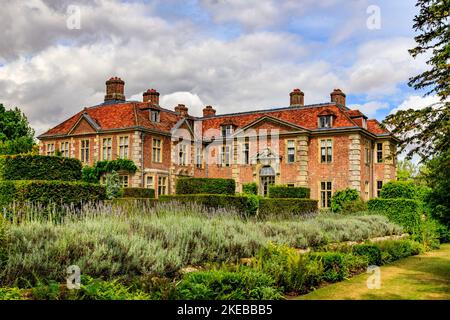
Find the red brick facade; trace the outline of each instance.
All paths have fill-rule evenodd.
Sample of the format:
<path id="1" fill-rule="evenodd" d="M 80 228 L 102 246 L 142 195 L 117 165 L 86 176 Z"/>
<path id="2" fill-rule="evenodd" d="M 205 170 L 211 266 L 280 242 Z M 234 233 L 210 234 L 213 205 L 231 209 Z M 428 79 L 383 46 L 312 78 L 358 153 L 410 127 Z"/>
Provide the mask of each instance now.
<path id="1" fill-rule="evenodd" d="M 112 77 L 107 83 L 107 93 L 104 103 L 83 110 L 40 136 L 40 154 L 53 154 L 58 149 L 64 156 L 75 157 L 92 166 L 96 161 L 125 157 L 133 160 L 139 169 L 134 175 L 120 174 L 129 178 L 122 181 L 130 186 L 155 188 L 157 193 L 173 193 L 176 179 L 182 176 L 234 178 L 237 184 L 237 191 L 241 192 L 243 183 L 254 182 L 259 183 L 261 192 L 266 182 L 311 187 L 311 197 L 320 200 L 321 205 L 327 205 L 328 191 L 334 192 L 348 187 L 357 189 L 364 199 L 375 198 L 379 185 L 395 178 L 395 153 L 396 139 L 375 120 L 370 120 L 358 110 L 350 110 L 345 105 L 345 94 L 337 88 L 331 94 L 331 102 L 313 105 L 304 105 L 304 93 L 297 89 L 290 93 L 290 107 L 220 115 L 210 106 L 205 107 L 203 117 L 190 116 L 187 106 L 179 105 L 172 111 L 159 106 L 159 93 L 152 89 L 144 92 L 143 102 L 126 102 L 123 93 L 122 79 Z"/>

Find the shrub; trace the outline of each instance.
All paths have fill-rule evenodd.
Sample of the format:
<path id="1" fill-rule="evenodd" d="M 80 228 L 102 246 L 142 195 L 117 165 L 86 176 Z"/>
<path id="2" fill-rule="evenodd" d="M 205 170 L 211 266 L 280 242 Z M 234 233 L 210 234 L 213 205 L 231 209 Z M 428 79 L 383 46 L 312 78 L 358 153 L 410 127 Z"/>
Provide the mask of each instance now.
<path id="1" fill-rule="evenodd" d="M 347 267 L 350 274 L 358 274 L 366 271 L 368 266 L 369 266 L 369 259 L 365 256 L 363 255 L 345 254 L 345 264 Z"/>
<path id="2" fill-rule="evenodd" d="M 246 194 L 258 195 L 258 185 L 255 183 L 245 183 L 242 185 L 243 193 Z"/>
<path id="3" fill-rule="evenodd" d="M 168 202 L 175 201 L 181 203 L 196 203 L 207 208 L 211 208 L 216 209 L 220 208 L 229 209 L 233 209 L 247 216 L 255 216 L 257 212 L 258 206 L 258 197 L 251 195 L 235 195 L 213 194 L 193 194 L 191 195 L 162 195 L 159 197 L 159 201 L 164 202 Z"/>
<path id="4" fill-rule="evenodd" d="M 373 212 L 385 215 L 390 220 L 404 227 L 405 231 L 413 234 L 420 232 L 421 219 L 419 209 L 419 204 L 416 200 L 408 199 L 386 199 L 376 198 L 368 201 L 368 209 Z"/>
<path id="5" fill-rule="evenodd" d="M 331 201 L 331 210 L 334 212 L 338 212 L 343 211 L 343 206 L 349 203 L 359 200 L 360 198 L 358 191 L 354 189 L 347 188 L 347 189 L 342 190 L 338 191 L 332 196 Z"/>
<path id="6" fill-rule="evenodd" d="M 274 279 L 277 286 L 282 288 L 286 292 L 298 292 L 305 293 L 318 286 L 323 271 L 322 264 L 318 260 L 308 259 L 309 255 L 302 255 L 298 253 L 296 249 L 281 245 L 270 244 L 266 247 L 262 248 L 259 252 L 255 267 L 263 272 L 268 274 Z"/>
<path id="7" fill-rule="evenodd" d="M 8 222 L 2 215 L 0 212 L 0 269 L 6 261 L 7 257 L 8 232 L 9 230 Z"/>
<path id="8" fill-rule="evenodd" d="M 108 199 L 112 199 L 120 197 L 122 194 L 122 190 L 120 186 L 119 176 L 117 172 L 113 170 L 112 172 L 107 174 L 106 177 L 106 198 Z"/>
<path id="9" fill-rule="evenodd" d="M 346 257 L 344 253 L 336 252 L 316 252 L 311 254 L 312 258 L 319 260 L 323 265 L 324 271 L 322 275 L 322 280 L 329 282 L 334 282 L 341 281 L 346 278 L 349 274 L 348 267 L 346 263 Z"/>
<path id="10" fill-rule="evenodd" d="M 138 188 L 126 187 L 128 188 L 123 188 L 123 192 L 122 197 L 127 198 L 155 198 L 155 191 L 154 189 L 146 188 Z"/>
<path id="11" fill-rule="evenodd" d="M 291 198 L 293 199 L 283 198 L 261 198 L 259 201 L 259 216 L 264 218 L 283 217 L 289 217 L 295 215 L 302 215 L 318 211 L 318 200 L 305 199 Z"/>
<path id="12" fill-rule="evenodd" d="M 410 256 L 419 254 L 421 251 L 421 246 L 416 242 L 409 240 L 387 240 L 376 243 L 376 246 L 379 247 L 382 253 L 382 263 L 384 264 L 392 262 L 396 260 Z"/>
<path id="13" fill-rule="evenodd" d="M 273 279 L 269 276 L 261 272 L 256 271 L 249 268 L 243 268 L 238 271 L 234 272 L 219 270 L 215 270 L 187 273 L 176 288 L 178 299 L 189 300 L 270 300 L 281 299 L 282 296 L 278 288 L 275 287 Z"/>
<path id="14" fill-rule="evenodd" d="M 346 202 L 343 203 L 342 208 L 342 213 L 355 213 L 360 212 L 367 211 L 367 203 L 362 200 L 363 199 L 358 199 L 358 200 Z"/>
<path id="15" fill-rule="evenodd" d="M 380 197 L 384 199 L 393 199 L 397 198 L 414 199 L 416 195 L 416 191 L 414 183 L 410 181 L 392 181 L 383 185 L 381 190 Z"/>
<path id="16" fill-rule="evenodd" d="M 14 288 L 0 288 L 0 300 L 20 300 L 24 299 L 23 294 L 23 290 L 18 288 L 12 287 Z"/>
<path id="17" fill-rule="evenodd" d="M 268 194 L 269 198 L 310 198 L 310 189 L 305 187 L 292 187 L 281 185 L 273 185 L 269 186 L 269 192 Z"/>
<path id="18" fill-rule="evenodd" d="M 36 180 L 30 181 L 22 180 L 20 181 L 0 181 L 0 205 L 7 205 L 12 202 L 23 203 L 27 202 L 38 203 L 45 205 L 52 203 L 61 204 L 72 204 L 77 205 L 83 202 L 97 201 L 105 199 L 105 188 L 104 186 L 82 182 L 60 181 L 40 181 Z"/>
<path id="19" fill-rule="evenodd" d="M 40 282 L 37 283 L 36 287 L 35 287 L 31 289 L 31 293 L 34 299 L 41 300 L 58 300 L 60 297 L 61 290 L 60 289 L 60 285 L 55 281 L 51 280 L 46 283 Z"/>
<path id="20" fill-rule="evenodd" d="M 72 158 L 59 157 L 53 156 L 31 155 L 9 155 L 5 156 L 0 156 L 0 180 L 62 180 L 66 181 L 75 180 L 81 180 L 81 175 L 82 165 L 79 160 Z"/>
<path id="21" fill-rule="evenodd" d="M 96 162 L 93 167 L 84 167 L 82 171 L 82 175 L 83 181 L 92 183 L 96 183 L 100 180 L 101 176 L 108 173 L 126 171 L 131 173 L 135 173 L 138 168 L 132 160 L 128 159 L 118 159 L 114 160 L 108 160 L 100 161 Z"/>
<path id="22" fill-rule="evenodd" d="M 231 195 L 235 194 L 235 181 L 232 179 L 208 178 L 179 178 L 176 183 L 176 194 L 227 194 Z"/>
<path id="23" fill-rule="evenodd" d="M 369 266 L 370 265 L 375 265 L 380 266 L 382 263 L 381 255 L 381 251 L 379 247 L 373 244 L 357 244 L 352 247 L 352 253 L 358 256 L 363 256 L 367 257 Z"/>

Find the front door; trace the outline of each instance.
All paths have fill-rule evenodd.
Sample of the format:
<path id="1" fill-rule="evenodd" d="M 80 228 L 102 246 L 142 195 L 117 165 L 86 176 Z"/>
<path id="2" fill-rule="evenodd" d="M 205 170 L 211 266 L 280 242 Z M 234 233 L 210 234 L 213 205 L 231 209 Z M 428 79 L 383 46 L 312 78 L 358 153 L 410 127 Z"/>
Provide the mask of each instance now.
<path id="1" fill-rule="evenodd" d="M 268 196 L 269 186 L 275 184 L 275 173 L 272 167 L 268 166 L 265 166 L 261 168 L 260 173 L 260 184 L 261 188 L 260 189 L 263 196 Z"/>

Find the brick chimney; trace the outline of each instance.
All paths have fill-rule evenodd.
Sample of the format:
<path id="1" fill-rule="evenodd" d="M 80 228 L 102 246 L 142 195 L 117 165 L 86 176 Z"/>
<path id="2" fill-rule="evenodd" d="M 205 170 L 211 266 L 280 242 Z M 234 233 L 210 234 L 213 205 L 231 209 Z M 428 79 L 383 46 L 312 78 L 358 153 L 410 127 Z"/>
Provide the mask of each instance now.
<path id="1" fill-rule="evenodd" d="M 334 89 L 332 93 L 330 94 L 331 98 L 331 102 L 334 102 L 343 106 L 347 105 L 346 104 L 346 96 L 342 90 L 340 89 Z"/>
<path id="2" fill-rule="evenodd" d="M 203 110 L 203 117 L 209 117 L 217 115 L 216 114 L 216 110 L 211 106 L 210 105 L 206 106 Z"/>
<path id="3" fill-rule="evenodd" d="M 290 94 L 290 106 L 304 106 L 304 94 L 300 89 L 296 88 L 297 89 L 293 89 L 293 90 Z"/>
<path id="4" fill-rule="evenodd" d="M 125 82 L 119 78 L 117 77 L 113 77 L 106 81 L 106 89 L 105 102 L 110 101 L 125 101 L 124 88 Z"/>
<path id="5" fill-rule="evenodd" d="M 184 117 L 188 116 L 188 108 L 183 104 L 178 104 L 175 108 L 175 112 Z"/>
<path id="6" fill-rule="evenodd" d="M 143 93 L 143 102 L 149 102 L 153 105 L 159 105 L 159 95 L 161 94 L 154 89 L 149 89 Z"/>

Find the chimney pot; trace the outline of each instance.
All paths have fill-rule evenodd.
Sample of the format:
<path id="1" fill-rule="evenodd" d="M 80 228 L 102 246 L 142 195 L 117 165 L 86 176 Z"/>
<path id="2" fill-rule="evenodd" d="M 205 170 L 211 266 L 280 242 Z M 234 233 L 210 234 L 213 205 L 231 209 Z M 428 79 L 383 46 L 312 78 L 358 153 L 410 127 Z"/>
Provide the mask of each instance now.
<path id="1" fill-rule="evenodd" d="M 184 117 L 188 116 L 188 108 L 183 104 L 179 104 L 174 108 L 175 110 L 175 112 Z"/>
<path id="2" fill-rule="evenodd" d="M 104 100 L 105 102 L 110 101 L 125 101 L 124 88 L 125 82 L 121 79 L 117 77 L 111 77 L 110 79 L 106 81 L 106 94 Z"/>
<path id="3" fill-rule="evenodd" d="M 331 102 L 335 102 L 337 104 L 344 106 L 346 106 L 346 96 L 344 92 L 340 89 L 334 89 L 332 93 L 331 91 L 330 97 L 331 95 Z"/>
<path id="4" fill-rule="evenodd" d="M 160 94 L 154 89 L 149 89 L 143 93 L 143 102 L 148 102 L 152 104 L 153 105 L 159 106 L 159 98 Z"/>
<path id="5" fill-rule="evenodd" d="M 296 88 L 290 93 L 290 106 L 303 106 L 304 104 L 304 94 L 300 89 Z"/>
<path id="6" fill-rule="evenodd" d="M 203 117 L 208 117 L 215 116 L 216 112 L 216 110 L 211 106 L 210 105 L 206 106 L 203 110 Z"/>

